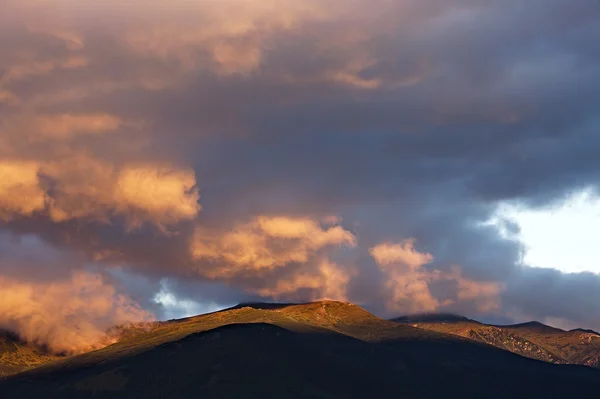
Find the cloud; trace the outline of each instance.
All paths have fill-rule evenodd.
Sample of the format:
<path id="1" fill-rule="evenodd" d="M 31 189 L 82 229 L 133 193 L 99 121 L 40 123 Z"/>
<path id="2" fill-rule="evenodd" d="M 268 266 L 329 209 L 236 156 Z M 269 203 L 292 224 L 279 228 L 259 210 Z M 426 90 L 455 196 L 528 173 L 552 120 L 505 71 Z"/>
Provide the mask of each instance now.
<path id="1" fill-rule="evenodd" d="M 77 353 L 101 348 L 113 342 L 106 332 L 112 327 L 126 323 L 148 321 L 152 319 L 151 315 L 125 296 L 116 292 L 115 288 L 98 275 L 77 271 L 72 274 L 70 279 L 45 283 L 21 281 L 0 276 L 0 326 L 17 332 L 23 340 L 46 346 L 55 353 Z"/>
<path id="2" fill-rule="evenodd" d="M 500 308 L 500 294 L 502 290 L 502 285 L 496 282 L 476 281 L 463 277 L 460 267 L 454 265 L 448 273 L 438 270 L 428 270 L 425 266 L 434 261 L 431 254 L 418 252 L 414 247 L 415 242 L 412 238 L 399 243 L 382 243 L 370 249 L 370 253 L 376 261 L 386 278 L 385 287 L 391 292 L 388 304 L 391 309 L 407 312 L 428 312 L 437 311 L 461 301 L 475 304 L 479 312 L 491 312 Z M 447 282 L 455 285 L 454 290 L 455 298 L 439 299 L 432 293 L 432 285 Z"/>
<path id="3" fill-rule="evenodd" d="M 370 249 L 370 253 L 380 266 L 385 267 L 395 264 L 404 264 L 411 270 L 419 269 L 420 267 L 433 261 L 433 255 L 426 253 L 420 253 L 414 250 L 414 240 L 407 240 L 398 244 L 384 243 Z"/>
<path id="4" fill-rule="evenodd" d="M 209 267 L 203 267 L 198 270 L 201 274 L 211 278 L 226 278 L 235 276 L 239 274 L 263 274 L 278 268 L 283 268 L 292 264 L 306 264 L 321 251 L 331 247 L 347 246 L 352 247 L 356 245 L 356 240 L 353 234 L 338 225 L 325 228 L 321 227 L 318 222 L 310 218 L 266 217 L 262 216 L 242 225 L 237 226 L 221 235 L 217 232 L 207 231 L 201 227 L 196 230 L 191 249 L 192 257 L 199 262 L 206 261 L 215 266 Z"/>
<path id="5" fill-rule="evenodd" d="M 69 114 L 49 115 L 36 117 L 33 128 L 36 130 L 38 135 L 42 137 L 57 139 L 67 139 L 79 134 L 102 134 L 108 132 L 116 131 L 120 126 L 122 122 L 118 117 L 106 114 L 86 114 L 80 115 Z"/>
<path id="6" fill-rule="evenodd" d="M 449 309 L 453 311 L 574 320 L 583 325 L 597 322 L 576 309 L 598 304 L 594 295 L 583 298 L 585 278 L 529 268 L 522 260 L 523 244 L 505 237 L 487 222 L 505 200 L 531 207 L 544 206 L 584 187 L 598 188 L 600 76 L 594 38 L 600 37 L 600 11 L 596 0 L 529 2 L 518 1 L 321 0 L 232 0 L 216 2 L 177 0 L 173 4 L 144 0 L 122 3 L 95 0 L 78 2 L 4 0 L 0 26 L 0 235 L 33 237 L 68 257 L 77 254 L 79 266 L 91 261 L 102 273 L 127 273 L 127 286 L 149 309 L 160 281 L 169 281 L 174 298 L 201 299 L 192 287 L 202 287 L 221 303 L 252 297 L 304 300 L 325 297 L 355 300 L 383 315 L 416 309 Z M 41 283 L 61 263 L 38 261 L 18 268 L 1 265 L 0 275 L 29 284 Z M 555 288 L 546 291 L 535 282 L 541 272 Z"/>
<path id="7" fill-rule="evenodd" d="M 77 219 L 107 222 L 114 215 L 124 215 L 130 228 L 135 228 L 146 222 L 150 222 L 161 228 L 180 221 L 194 219 L 200 209 L 194 174 L 190 171 L 152 165 L 131 165 L 117 169 L 112 165 L 82 156 L 56 162 L 42 162 L 4 161 L 0 166 L 0 175 L 2 179 L 0 186 L 0 211 L 5 221 L 20 216 L 31 216 L 35 213 L 40 213 L 57 223 Z M 78 167 L 72 168 L 75 163 Z"/>
<path id="8" fill-rule="evenodd" d="M 175 170 L 168 168 L 158 168 L 150 166 L 124 168 L 120 173 L 115 188 L 116 192 L 115 196 L 118 203 L 115 208 L 119 212 L 136 214 L 131 221 L 134 225 L 140 225 L 146 218 L 160 225 L 177 223 L 182 220 L 193 220 L 201 209 L 198 203 L 199 197 L 193 172 L 188 170 Z"/>
<path id="9" fill-rule="evenodd" d="M 318 264 L 316 270 L 307 270 L 299 269 L 288 277 L 276 280 L 275 283 L 265 288 L 254 289 L 250 289 L 250 292 L 254 292 L 265 298 L 273 298 L 277 300 L 285 299 L 318 301 L 319 300 L 329 300 L 348 301 L 348 286 L 354 273 L 347 268 L 344 268 L 326 259 L 322 259 Z"/>
<path id="10" fill-rule="evenodd" d="M 33 162 L 14 162 L 4 161 L 0 163 L 0 218 L 4 220 L 9 220 L 17 215 L 31 216 L 34 212 L 43 210 L 45 206 L 45 194 L 39 184 L 37 165 Z"/>
<path id="11" fill-rule="evenodd" d="M 27 57 L 22 61 L 14 64 L 9 67 L 8 71 L 5 72 L 0 79 L 0 87 L 7 86 L 32 77 L 48 75 L 57 70 L 68 70 L 82 68 L 88 66 L 88 61 L 85 57 L 77 56 L 68 56 L 70 57 L 63 58 L 40 60 L 30 59 Z"/>
<path id="12" fill-rule="evenodd" d="M 562 273 L 555 269 L 525 267 L 508 282 L 508 288 L 502 296 L 506 311 L 515 319 L 521 321 L 529 319 L 548 320 L 562 320 L 561 325 L 586 325 L 592 328 L 600 328 L 600 320 L 596 312 L 599 300 L 600 276 L 591 272 L 579 273 Z"/>

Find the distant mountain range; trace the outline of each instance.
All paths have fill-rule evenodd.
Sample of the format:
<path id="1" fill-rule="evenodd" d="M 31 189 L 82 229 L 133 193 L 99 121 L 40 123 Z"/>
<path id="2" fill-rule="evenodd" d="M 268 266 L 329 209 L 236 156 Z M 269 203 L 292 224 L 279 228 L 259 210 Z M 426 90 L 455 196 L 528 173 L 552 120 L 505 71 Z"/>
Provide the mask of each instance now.
<path id="1" fill-rule="evenodd" d="M 507 326 L 487 325 L 462 316 L 447 314 L 424 314 L 401 317 L 393 320 L 397 322 L 432 331 L 460 336 L 491 345 L 530 358 L 558 364 L 574 364 L 600 368 L 600 334 L 591 330 L 577 329 L 566 331 L 545 325 L 535 321 Z"/>
<path id="2" fill-rule="evenodd" d="M 330 301 L 307 304 L 242 304 L 230 309 L 205 315 L 147 325 L 142 328 L 124 329 L 121 341 L 100 350 L 68 358 L 56 359 L 24 343 L 18 343 L 16 336 L 8 336 L 0 351 L 4 363 L 4 351 L 10 351 L 13 364 L 19 364 L 17 353 L 35 353 L 36 362 L 22 368 L 48 363 L 0 380 L 0 398 L 358 398 L 430 398 L 434 397 L 489 398 L 507 398 L 596 397 L 600 391 L 600 370 L 589 367 L 559 363 L 588 364 L 580 348 L 597 346 L 594 333 L 579 330 L 567 332 L 538 324 L 529 324 L 503 327 L 489 326 L 455 315 L 433 315 L 405 317 L 392 321 L 379 318 L 355 305 Z"/>

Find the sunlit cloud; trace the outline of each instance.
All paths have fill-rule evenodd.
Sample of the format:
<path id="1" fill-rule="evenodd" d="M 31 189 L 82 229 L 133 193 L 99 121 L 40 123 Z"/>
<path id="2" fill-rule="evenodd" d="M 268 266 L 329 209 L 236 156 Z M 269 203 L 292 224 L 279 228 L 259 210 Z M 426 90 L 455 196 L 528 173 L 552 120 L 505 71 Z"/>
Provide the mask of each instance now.
<path id="1" fill-rule="evenodd" d="M 5 221 L 9 220 L 18 215 L 31 216 L 34 212 L 39 211 L 44 209 L 46 199 L 44 191 L 40 187 L 38 175 L 38 167 L 35 162 L 17 162 L 4 161 L 0 163 L 0 217 Z"/>
<path id="2" fill-rule="evenodd" d="M 106 114 L 85 114 L 81 115 L 69 114 L 59 114 L 50 116 L 46 115 L 37 117 L 32 127 L 38 135 L 44 138 L 55 139 L 67 139 L 79 134 L 83 134 L 96 135 L 116 131 L 121 126 L 122 122 L 118 117 Z"/>
<path id="3" fill-rule="evenodd" d="M 309 301 L 327 300 L 348 301 L 348 286 L 355 273 L 351 268 L 346 267 L 342 267 L 326 259 L 322 259 L 317 265 L 316 270 L 299 269 L 289 276 L 276 280 L 274 284 L 266 288 L 252 289 L 249 290 L 267 298 L 282 299 L 311 300 Z"/>
<path id="4" fill-rule="evenodd" d="M 434 259 L 431 254 L 417 251 L 414 247 L 415 242 L 412 238 L 398 243 L 382 243 L 370 249 L 371 254 L 386 277 L 385 287 L 392 293 L 389 298 L 388 307 L 396 310 L 413 313 L 418 312 L 433 312 L 454 304 L 458 301 L 464 301 L 475 304 L 478 311 L 489 312 L 500 308 L 500 294 L 503 289 L 501 285 L 495 282 L 479 282 L 463 277 L 460 267 L 454 265 L 449 272 L 426 268 Z M 448 299 L 440 300 L 432 292 L 432 285 L 441 282 L 450 283 L 456 286 L 456 299 Z"/>
<path id="5" fill-rule="evenodd" d="M 238 226 L 231 230 L 223 233 L 208 231 L 200 227 L 196 231 L 191 250 L 193 258 L 197 261 L 204 261 L 211 265 L 206 267 L 202 266 L 199 272 L 211 278 L 225 278 L 234 276 L 238 274 L 250 274 L 267 272 L 293 264 L 302 264 L 306 263 L 324 249 L 334 247 L 347 246 L 352 247 L 356 245 L 356 240 L 353 234 L 339 225 L 322 228 L 317 221 L 307 218 L 302 219 L 285 217 L 258 217 L 252 221 Z"/>
<path id="6" fill-rule="evenodd" d="M 48 347 L 52 352 L 73 354 L 101 348 L 114 342 L 114 338 L 107 335 L 108 330 L 115 326 L 135 322 L 143 322 L 152 320 L 153 316 L 139 307 L 136 303 L 117 291 L 99 275 L 79 271 L 73 273 L 70 279 L 46 282 L 30 282 L 11 279 L 0 276 L 0 327 L 16 331 L 22 339 Z"/>
<path id="7" fill-rule="evenodd" d="M 81 155 L 68 160 L 57 162 L 39 162 L 5 161 L 0 166 L 1 181 L 0 186 L 0 211 L 4 219 L 8 220 L 21 216 L 33 216 L 34 212 L 45 216 L 56 223 L 76 219 L 106 222 L 115 214 L 125 216 L 129 227 L 134 229 L 147 221 L 161 228 L 183 220 L 194 219 L 200 210 L 198 202 L 199 197 L 193 172 L 151 165 L 129 166 L 118 169 L 111 165 Z M 72 168 L 73 163 L 78 165 L 77 169 Z"/>

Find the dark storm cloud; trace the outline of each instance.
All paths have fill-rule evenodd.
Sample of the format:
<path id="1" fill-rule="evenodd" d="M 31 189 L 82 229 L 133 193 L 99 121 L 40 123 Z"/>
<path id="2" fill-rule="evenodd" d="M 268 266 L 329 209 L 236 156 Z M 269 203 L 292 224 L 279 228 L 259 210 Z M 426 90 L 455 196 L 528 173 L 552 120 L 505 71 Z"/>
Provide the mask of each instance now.
<path id="1" fill-rule="evenodd" d="M 599 296 L 600 278 L 597 274 L 587 272 L 567 274 L 552 269 L 526 268 L 511 279 L 508 290 L 504 294 L 504 299 L 506 310 L 522 320 L 529 317 L 535 317 L 541 320 L 562 320 L 565 324 L 570 326 L 587 325 L 596 328 L 600 325 L 600 318 L 597 314 L 598 305 L 600 300 Z"/>

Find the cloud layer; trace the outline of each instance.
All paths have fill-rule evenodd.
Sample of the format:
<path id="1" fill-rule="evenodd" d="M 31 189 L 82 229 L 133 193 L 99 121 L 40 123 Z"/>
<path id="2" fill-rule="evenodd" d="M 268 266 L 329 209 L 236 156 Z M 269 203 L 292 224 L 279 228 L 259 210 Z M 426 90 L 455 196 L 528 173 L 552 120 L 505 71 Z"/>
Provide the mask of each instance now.
<path id="1" fill-rule="evenodd" d="M 384 316 L 413 311 L 447 310 L 506 319 L 557 319 L 599 329 L 600 322 L 579 309 L 600 306 L 596 296 L 584 294 L 600 289 L 596 275 L 570 275 L 531 267 L 522 262 L 523 245 L 487 223 L 503 203 L 545 207 L 580 189 L 597 190 L 599 163 L 600 56 L 594 39 L 600 36 L 600 8 L 596 0 L 567 1 L 373 0 L 275 0 L 173 1 L 137 0 L 128 2 L 51 0 L 33 3 L 5 0 L 0 3 L 0 88 L 0 247 L 13 251 L 0 260 L 0 289 L 45 314 L 43 298 L 25 294 L 32 289 L 65 298 L 81 286 L 91 286 L 90 303 L 116 297 L 104 310 L 140 320 L 129 305 L 119 312 L 125 293 L 162 318 L 164 309 L 151 301 L 158 294 L 183 301 L 227 304 L 244 299 L 307 300 L 325 298 L 355 301 Z M 30 339 L 55 344 L 49 333 L 32 336 L 20 316 L 3 312 L 0 323 L 13 326 Z M 104 318 L 103 313 L 88 320 L 94 334 L 127 317 Z M 35 238 L 37 259 L 24 261 L 16 254 L 30 249 L 12 242 Z M 127 292 L 114 294 L 110 284 L 96 276 L 112 276 Z M 65 262 L 44 261 L 45 254 L 61 257 Z M 46 277 L 61 269 L 61 283 Z M 542 289 L 540 278 L 554 288 Z"/>

